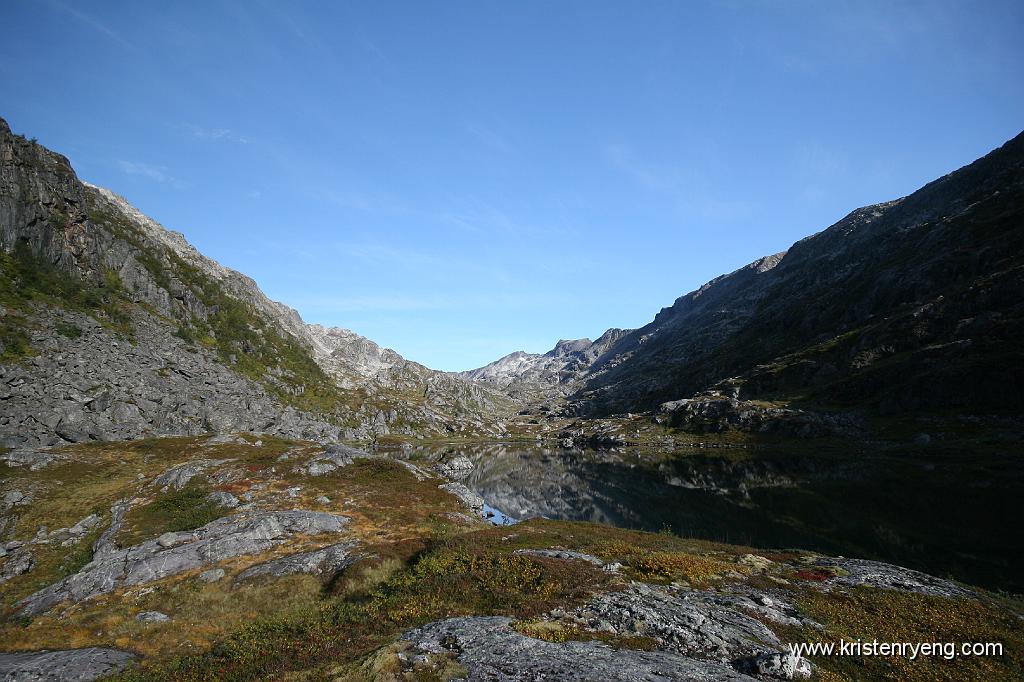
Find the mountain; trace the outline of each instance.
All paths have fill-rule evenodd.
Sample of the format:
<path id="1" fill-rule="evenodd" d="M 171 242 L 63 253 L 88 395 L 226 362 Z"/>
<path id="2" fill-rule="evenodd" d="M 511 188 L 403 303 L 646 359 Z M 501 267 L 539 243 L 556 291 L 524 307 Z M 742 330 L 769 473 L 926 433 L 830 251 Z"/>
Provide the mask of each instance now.
<path id="1" fill-rule="evenodd" d="M 79 180 L 66 158 L 12 132 L 0 118 L 0 402 L 0 442 L 10 446 L 245 430 L 316 439 L 368 439 L 391 433 L 414 435 L 461 433 L 500 435 L 504 428 L 496 416 L 508 411 L 509 399 L 494 390 L 409 361 L 348 330 L 305 324 L 295 310 L 267 298 L 251 279 L 200 254 L 180 233 L 169 231 L 112 192 Z"/>
<path id="2" fill-rule="evenodd" d="M 519 400 L 535 400 L 568 395 L 580 387 L 580 380 L 585 377 L 592 364 L 630 330 L 610 329 L 593 342 L 588 339 L 560 340 L 552 350 L 544 354 L 531 354 L 520 351 L 508 355 L 478 369 L 461 372 L 461 376 L 472 381 L 489 384 L 500 388 Z"/>
<path id="3" fill-rule="evenodd" d="M 855 210 L 834 225 L 793 245 L 788 251 L 760 259 L 677 299 L 644 327 L 616 335 L 612 344 L 574 366 L 565 396 L 565 412 L 589 417 L 661 409 L 685 427 L 701 421 L 695 412 L 737 413 L 765 402 L 808 409 L 845 410 L 884 415 L 951 410 L 1019 413 L 1024 404 L 1024 307 L 1020 294 L 1024 289 L 1024 133 L 979 160 L 937 180 L 906 197 Z M 563 369 L 554 359 L 572 356 L 556 350 L 542 356 L 515 354 L 465 375 L 522 394 L 560 384 Z"/>

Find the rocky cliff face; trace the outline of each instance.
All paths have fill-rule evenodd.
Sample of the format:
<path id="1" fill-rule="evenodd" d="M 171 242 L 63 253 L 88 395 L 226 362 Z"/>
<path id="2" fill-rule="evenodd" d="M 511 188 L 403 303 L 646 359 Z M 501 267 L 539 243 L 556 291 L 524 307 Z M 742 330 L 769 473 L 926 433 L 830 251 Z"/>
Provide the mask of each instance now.
<path id="1" fill-rule="evenodd" d="M 464 378 L 503 389 L 518 400 L 535 401 L 567 396 L 580 388 L 583 380 L 593 365 L 604 357 L 607 351 L 631 331 L 614 328 L 608 330 L 594 342 L 587 338 L 574 340 L 560 340 L 552 350 L 543 354 L 531 354 L 520 351 L 508 355 L 481 368 L 460 373 Z"/>
<path id="2" fill-rule="evenodd" d="M 315 439 L 365 439 L 389 433 L 503 432 L 495 416 L 507 410 L 508 399 L 491 389 L 414 364 L 350 331 L 304 324 L 297 312 L 266 297 L 253 280 L 202 255 L 178 233 L 167 230 L 114 193 L 79 180 L 65 158 L 15 134 L 0 120 L 0 391 L 4 406 L 0 427 L 3 443 L 13 445 L 229 430 L 254 430 Z"/>
<path id="3" fill-rule="evenodd" d="M 665 402 L 683 406 L 683 399 L 732 402 L 737 410 L 755 400 L 893 414 L 926 410 L 1019 411 L 1024 404 L 1024 357 L 1019 340 L 1024 329 L 1024 310 L 1018 293 L 1024 290 L 1024 133 L 978 161 L 933 182 L 904 198 L 858 209 L 824 231 L 797 242 L 786 252 L 766 257 L 682 296 L 644 327 L 620 335 L 572 377 L 567 390 L 568 412 L 593 416 L 656 409 Z M 558 372 L 545 375 L 535 368 L 550 361 L 551 353 L 540 357 L 515 354 L 468 375 L 525 393 L 522 384 L 545 387 Z"/>

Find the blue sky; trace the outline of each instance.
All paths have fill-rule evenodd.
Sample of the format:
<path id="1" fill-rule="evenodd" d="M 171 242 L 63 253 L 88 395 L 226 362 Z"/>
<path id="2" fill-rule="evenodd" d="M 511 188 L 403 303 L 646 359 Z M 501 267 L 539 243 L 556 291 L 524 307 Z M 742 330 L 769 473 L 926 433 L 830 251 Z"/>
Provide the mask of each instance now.
<path id="1" fill-rule="evenodd" d="M 298 309 L 306 321 L 348 327 L 433 368 L 470 369 L 518 349 L 543 353 L 560 338 L 595 337 L 609 327 L 640 327 L 677 297 L 711 279 L 827 226 L 858 206 L 897 197 L 984 154 L 1024 129 L 1024 4 L 1017 2 L 339 2 L 74 2 L 70 0 L 6 0 L 0 30 L 0 113 L 15 130 L 69 156 L 82 178 L 115 190 L 218 261 L 254 277 L 269 295 Z"/>

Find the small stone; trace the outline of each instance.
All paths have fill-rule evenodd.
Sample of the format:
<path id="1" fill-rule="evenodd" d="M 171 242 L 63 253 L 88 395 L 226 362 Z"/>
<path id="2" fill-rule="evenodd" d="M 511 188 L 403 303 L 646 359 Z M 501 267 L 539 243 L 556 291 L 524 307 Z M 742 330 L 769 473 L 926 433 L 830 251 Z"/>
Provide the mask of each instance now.
<path id="1" fill-rule="evenodd" d="M 169 532 L 161 535 L 157 540 L 157 542 L 161 547 L 168 548 L 175 546 L 179 541 L 178 533 Z"/>
<path id="2" fill-rule="evenodd" d="M 34 558 L 30 552 L 26 550 L 20 550 L 11 553 L 0 570 L 0 583 L 4 582 L 18 576 L 29 572 L 34 567 L 35 563 Z"/>
<path id="3" fill-rule="evenodd" d="M 225 575 L 225 570 L 221 568 L 213 568 L 205 571 L 199 574 L 198 578 L 205 583 L 211 583 L 221 580 Z"/>
<path id="4" fill-rule="evenodd" d="M 232 494 L 224 491 L 216 491 L 209 494 L 206 499 L 216 505 L 221 507 L 234 508 L 238 506 L 240 502 L 238 498 Z"/>
<path id="5" fill-rule="evenodd" d="M 316 503 L 323 505 L 329 504 L 331 502 L 330 498 L 324 495 L 319 495 L 315 500 Z"/>
<path id="6" fill-rule="evenodd" d="M 168 622 L 172 619 L 167 615 L 161 612 L 155 611 L 147 611 L 139 613 L 136 617 L 137 622 L 150 623 L 155 623 Z"/>
<path id="7" fill-rule="evenodd" d="M 747 553 L 739 559 L 739 563 L 743 565 L 748 566 L 756 570 L 765 570 L 775 563 L 762 556 Z"/>
<path id="8" fill-rule="evenodd" d="M 314 462 L 307 467 L 306 470 L 307 474 L 311 476 L 322 476 L 335 470 L 339 467 L 329 462 Z"/>

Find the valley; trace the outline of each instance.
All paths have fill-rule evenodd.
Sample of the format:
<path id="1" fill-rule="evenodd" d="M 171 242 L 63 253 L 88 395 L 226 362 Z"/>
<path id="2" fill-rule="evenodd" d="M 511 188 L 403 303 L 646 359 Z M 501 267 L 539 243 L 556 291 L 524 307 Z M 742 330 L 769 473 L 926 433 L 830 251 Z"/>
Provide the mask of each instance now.
<path id="1" fill-rule="evenodd" d="M 639 329 L 610 328 L 596 339 L 561 340 L 546 354 L 515 352 L 477 369 L 443 373 L 402 357 L 351 330 L 306 323 L 290 306 L 267 299 L 255 281 L 214 261 L 109 190 L 81 181 L 65 157 L 11 131 L 0 118 L 0 637 L 0 679 L 234 680 L 479 679 L 1011 679 L 1024 673 L 1020 497 L 1024 489 L 1024 346 L 1024 135 L 903 198 L 855 210 L 832 226 L 683 295 Z M 997 641 L 1006 646 L 1000 657 L 918 661 L 797 656 L 787 643 L 875 637 L 901 641 Z"/>

